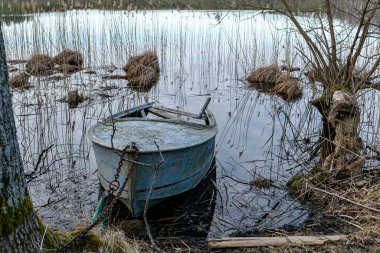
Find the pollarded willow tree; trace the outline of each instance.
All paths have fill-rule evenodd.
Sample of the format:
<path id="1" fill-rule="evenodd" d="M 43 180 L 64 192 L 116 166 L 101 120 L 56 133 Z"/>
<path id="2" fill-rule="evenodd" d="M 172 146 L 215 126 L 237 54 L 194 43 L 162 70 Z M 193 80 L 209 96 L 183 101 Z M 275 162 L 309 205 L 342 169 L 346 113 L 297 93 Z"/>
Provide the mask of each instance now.
<path id="1" fill-rule="evenodd" d="M 364 151 L 366 146 L 359 136 L 360 110 L 364 110 L 358 106 L 358 94 L 361 90 L 370 88 L 379 89 L 380 41 L 380 3 L 376 0 L 354 0 L 350 1 L 334 0 L 304 1 L 310 4 L 308 9 L 313 11 L 310 19 L 296 15 L 295 8 L 300 8 L 300 1 L 279 0 L 275 10 L 289 18 L 293 24 L 297 33 L 303 38 L 305 47 L 298 47 L 297 50 L 309 70 L 306 74 L 310 80 L 317 81 L 314 85 L 319 86 L 319 98 L 309 102 L 316 107 L 322 116 L 323 122 L 323 127 L 319 146 L 321 166 L 333 173 L 352 171 L 361 168 L 365 162 Z M 263 6 L 254 6 L 260 8 Z"/>
<path id="2" fill-rule="evenodd" d="M 8 81 L 8 74 L 5 53 L 4 42 L 0 22 L 0 252 L 39 252 L 39 248 L 42 238 L 42 229 L 37 216 L 33 209 L 31 200 L 28 194 L 22 161 L 17 140 L 15 123 L 12 106 L 12 99 L 9 88 Z"/>

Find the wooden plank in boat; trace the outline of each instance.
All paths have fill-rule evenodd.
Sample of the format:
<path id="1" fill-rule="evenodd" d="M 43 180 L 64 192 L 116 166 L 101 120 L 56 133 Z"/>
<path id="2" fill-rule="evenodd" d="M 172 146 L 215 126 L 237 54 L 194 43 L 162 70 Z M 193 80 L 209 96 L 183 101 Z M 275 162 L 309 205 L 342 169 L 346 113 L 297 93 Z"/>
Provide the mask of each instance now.
<path id="1" fill-rule="evenodd" d="M 167 119 L 175 119 L 177 118 L 173 116 L 161 111 L 156 109 L 157 108 L 148 108 L 147 110 L 151 113 L 162 118 Z"/>
<path id="2" fill-rule="evenodd" d="M 177 110 L 165 107 L 153 107 L 156 109 L 168 112 L 175 114 L 177 114 L 185 116 L 192 118 L 201 119 L 203 119 L 203 117 L 201 118 L 198 117 L 199 115 L 188 112 Z"/>

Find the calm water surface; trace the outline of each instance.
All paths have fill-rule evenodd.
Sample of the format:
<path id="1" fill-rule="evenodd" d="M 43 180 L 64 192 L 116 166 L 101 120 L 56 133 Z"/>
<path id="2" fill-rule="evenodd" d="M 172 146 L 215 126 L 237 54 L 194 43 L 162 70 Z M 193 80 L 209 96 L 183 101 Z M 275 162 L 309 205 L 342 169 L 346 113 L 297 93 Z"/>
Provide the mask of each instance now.
<path id="1" fill-rule="evenodd" d="M 295 200 L 289 197 L 282 187 L 292 175 L 305 168 L 297 165 L 309 159 L 302 151 L 305 147 L 304 138 L 313 138 L 318 129 L 317 113 L 307 104 L 308 99 L 315 95 L 311 92 L 299 101 L 290 104 L 277 97 L 261 94 L 247 87 L 243 81 L 246 74 L 252 68 L 275 62 L 298 65 L 299 60 L 292 45 L 299 43 L 298 39 L 286 29 L 291 27 L 285 18 L 275 15 L 264 15 L 253 12 L 169 11 L 124 12 L 120 11 L 72 11 L 61 13 L 31 15 L 18 23 L 8 22 L 3 26 L 8 59 L 28 59 L 33 53 L 42 52 L 53 56 L 63 48 L 72 48 L 83 52 L 85 69 L 63 80 L 51 80 L 47 77 L 31 78 L 34 88 L 24 92 L 12 91 L 20 146 L 27 171 L 30 175 L 29 187 L 35 204 L 45 223 L 52 227 L 68 228 L 73 226 L 76 219 L 80 220 L 92 213 L 97 203 L 98 189 L 95 160 L 91 145 L 85 134 L 89 127 L 110 114 L 141 103 L 148 97 L 150 101 L 159 101 L 162 105 L 198 113 L 207 96 L 213 98 L 209 108 L 213 111 L 219 127 L 216 151 L 216 185 L 218 190 L 209 236 L 222 236 L 261 227 L 282 227 L 286 225 L 300 225 L 307 216 L 307 210 Z M 123 73 L 121 69 L 132 55 L 155 48 L 159 56 L 161 71 L 161 80 L 151 91 L 143 94 L 129 90 L 124 80 L 102 80 L 102 75 Z M 77 89 L 89 98 L 76 109 L 69 109 L 66 103 L 59 102 L 68 90 Z M 248 182 L 261 177 L 271 179 L 278 187 L 263 189 L 251 186 Z M 24 64 L 9 65 L 13 74 L 23 70 Z M 94 70 L 97 74 L 87 74 L 88 70 Z"/>

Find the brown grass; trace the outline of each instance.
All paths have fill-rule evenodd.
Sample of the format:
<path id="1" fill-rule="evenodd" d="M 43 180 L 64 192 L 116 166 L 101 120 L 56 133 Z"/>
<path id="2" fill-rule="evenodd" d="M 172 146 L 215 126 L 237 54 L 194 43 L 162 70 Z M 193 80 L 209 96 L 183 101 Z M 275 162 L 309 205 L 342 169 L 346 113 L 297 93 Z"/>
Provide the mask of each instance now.
<path id="1" fill-rule="evenodd" d="M 64 50 L 60 53 L 56 55 L 53 59 L 54 63 L 58 65 L 61 65 L 66 64 L 75 66 L 80 67 L 83 65 L 83 57 L 81 53 L 77 51 L 71 50 L 66 50 L 68 49 Z"/>
<path id="2" fill-rule="evenodd" d="M 147 252 L 146 249 L 151 250 L 148 244 L 144 242 L 134 240 L 126 237 L 124 231 L 117 229 L 111 229 L 104 230 L 104 232 L 101 237 L 103 244 L 98 252 L 101 253 L 111 252 L 114 253 L 124 253 L 126 252 L 130 253 L 134 253 Z"/>
<path id="3" fill-rule="evenodd" d="M 275 64 L 271 64 L 273 65 L 262 67 L 260 67 L 250 72 L 246 79 L 256 90 L 266 92 L 270 92 L 276 84 L 278 79 L 280 75 L 280 71 L 278 66 Z"/>
<path id="4" fill-rule="evenodd" d="M 293 101 L 300 99 L 303 95 L 303 91 L 297 79 L 289 78 L 286 80 L 274 86 L 273 92 L 278 95 L 283 99 L 288 102 Z"/>
<path id="5" fill-rule="evenodd" d="M 32 75 L 38 76 L 47 75 L 51 74 L 53 69 L 54 65 L 53 59 L 49 56 L 45 54 L 36 54 L 30 58 L 26 64 L 26 72 Z"/>
<path id="6" fill-rule="evenodd" d="M 11 77 L 9 81 L 9 84 L 11 88 L 13 88 L 25 90 L 30 88 L 34 86 L 32 86 L 30 85 L 29 80 L 30 75 L 24 72 L 19 74 L 18 74 Z"/>
<path id="7" fill-rule="evenodd" d="M 337 253 L 349 252 L 353 253 L 364 252 L 376 253 L 380 252 L 380 213 L 364 208 L 360 205 L 378 209 L 380 208 L 380 178 L 378 172 L 370 172 L 368 173 L 358 172 L 343 180 L 329 180 L 330 183 L 322 182 L 325 180 L 315 180 L 319 177 L 323 178 L 329 177 L 328 172 L 320 171 L 316 173 L 310 171 L 299 183 L 303 185 L 301 195 L 297 195 L 300 201 L 305 197 L 313 207 L 310 209 L 310 217 L 301 228 L 294 231 L 287 231 L 280 229 L 261 228 L 246 236 L 270 236 L 277 235 L 281 236 L 339 234 L 344 234 L 348 236 L 349 240 L 344 242 L 332 242 L 317 246 L 295 245 L 290 245 L 279 247 L 263 247 L 252 249 L 252 252 L 274 253 L 287 252 L 339 252 Z M 242 249 L 231 250 L 227 249 L 220 252 L 233 253 L 242 252 Z M 322 188 L 325 192 L 318 190 Z M 351 200 L 353 203 L 346 201 Z M 343 199 L 335 196 L 343 197 Z"/>
<path id="8" fill-rule="evenodd" d="M 78 90 L 73 90 L 75 91 L 69 91 L 66 98 L 62 100 L 68 103 L 70 109 L 71 108 L 75 108 L 81 103 L 85 101 L 85 97 L 81 94 L 79 94 Z"/>
<path id="9" fill-rule="evenodd" d="M 258 91 L 261 92 L 278 95 L 286 101 L 288 102 L 297 100 L 301 98 L 303 94 L 302 89 L 297 78 L 291 77 L 288 71 L 286 74 L 281 72 L 279 66 L 274 64 L 267 66 L 258 68 L 250 72 L 246 79 L 250 85 Z"/>
<path id="10" fill-rule="evenodd" d="M 128 86 L 135 90 L 140 91 L 147 91 L 151 89 L 158 82 L 160 75 L 160 70 L 157 53 L 154 51 L 147 51 L 143 53 L 143 54 L 131 57 L 126 65 L 123 69 L 126 73 L 126 78 L 128 81 Z"/>

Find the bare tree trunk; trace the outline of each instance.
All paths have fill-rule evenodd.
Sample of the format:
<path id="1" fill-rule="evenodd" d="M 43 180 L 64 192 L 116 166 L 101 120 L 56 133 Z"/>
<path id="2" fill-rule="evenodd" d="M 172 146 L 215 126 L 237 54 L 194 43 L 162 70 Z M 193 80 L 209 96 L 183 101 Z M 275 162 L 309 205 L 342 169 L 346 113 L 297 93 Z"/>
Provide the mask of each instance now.
<path id="1" fill-rule="evenodd" d="M 333 141 L 335 137 L 335 129 L 328 120 L 326 116 L 322 116 L 322 124 L 323 124 L 322 128 L 322 132 L 320 150 L 320 160 L 321 162 L 325 161 L 327 157 L 331 155 L 334 151 L 335 147 Z"/>
<path id="2" fill-rule="evenodd" d="M 328 120 L 335 128 L 336 135 L 333 141 L 335 147 L 334 152 L 325 159 L 322 166 L 333 171 L 337 172 L 351 171 L 359 169 L 363 166 L 365 159 L 361 156 L 364 149 L 362 141 L 358 134 L 358 128 L 360 121 L 360 113 L 356 97 L 356 95 L 340 90 L 334 92 L 332 102 L 332 106 L 329 112 Z"/>
<path id="3" fill-rule="evenodd" d="M 27 191 L 23 165 L 18 145 L 10 91 L 9 92 L 8 75 L 5 54 L 4 42 L 0 22 L 0 252 L 38 252 L 42 234 L 37 216 L 33 210 L 33 207 Z"/>
<path id="4" fill-rule="evenodd" d="M 320 163 L 323 163 L 326 159 L 329 156 L 334 152 L 335 146 L 333 142 L 334 139 L 336 134 L 335 133 L 335 129 L 333 125 L 329 122 L 328 117 L 330 109 L 330 104 L 332 104 L 327 101 L 327 95 L 325 91 L 325 94 L 319 98 L 309 102 L 320 112 L 322 119 L 322 132 L 319 141 Z"/>

